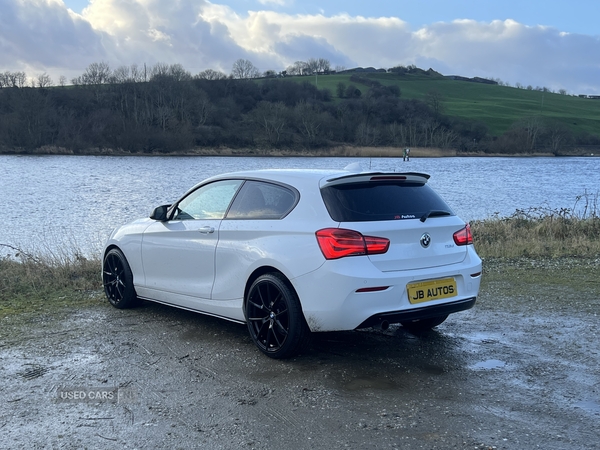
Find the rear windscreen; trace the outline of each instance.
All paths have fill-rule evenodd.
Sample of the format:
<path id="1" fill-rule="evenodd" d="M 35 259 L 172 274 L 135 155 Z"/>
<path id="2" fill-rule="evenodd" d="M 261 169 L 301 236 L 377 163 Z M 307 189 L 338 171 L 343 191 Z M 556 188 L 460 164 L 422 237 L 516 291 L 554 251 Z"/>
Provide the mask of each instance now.
<path id="1" fill-rule="evenodd" d="M 401 182 L 367 182 L 363 183 L 352 183 L 327 186 L 321 190 L 324 202 L 333 220 L 340 222 L 398 220 L 419 218 L 431 212 L 446 212 L 450 215 L 454 215 L 448 205 L 428 186 L 424 184 Z"/>

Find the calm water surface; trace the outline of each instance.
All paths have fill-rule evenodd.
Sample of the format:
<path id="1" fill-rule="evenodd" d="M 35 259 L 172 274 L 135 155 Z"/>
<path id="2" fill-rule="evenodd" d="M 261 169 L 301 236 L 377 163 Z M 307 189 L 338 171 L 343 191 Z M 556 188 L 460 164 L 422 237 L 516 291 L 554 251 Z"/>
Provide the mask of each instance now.
<path id="1" fill-rule="evenodd" d="M 466 158 L 412 159 L 409 163 L 396 158 L 379 158 L 221 157 L 115 157 L 73 156 L 0 156 L 0 208 L 2 212 L 0 244 L 8 244 L 28 249 L 72 246 L 89 253 L 98 252 L 111 229 L 134 218 L 147 216 L 155 206 L 172 202 L 191 186 L 209 176 L 231 171 L 264 168 L 342 168 L 351 163 L 360 162 L 364 169 L 425 172 L 431 175 L 430 183 L 445 199 L 459 216 L 466 220 L 481 219 L 497 213 L 503 216 L 510 215 L 517 209 L 544 206 L 551 208 L 574 208 L 577 196 L 587 193 L 596 194 L 600 189 L 600 158 Z"/>

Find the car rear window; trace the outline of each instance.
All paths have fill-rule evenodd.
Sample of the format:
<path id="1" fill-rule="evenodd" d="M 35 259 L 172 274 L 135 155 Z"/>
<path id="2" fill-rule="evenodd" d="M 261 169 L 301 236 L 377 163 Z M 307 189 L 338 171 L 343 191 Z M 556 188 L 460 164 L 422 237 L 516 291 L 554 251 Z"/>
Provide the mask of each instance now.
<path id="1" fill-rule="evenodd" d="M 333 220 L 341 222 L 400 220 L 420 218 L 433 211 L 438 212 L 446 212 L 450 215 L 455 215 L 450 208 L 435 191 L 425 184 L 410 182 L 372 182 L 366 182 L 339 184 L 325 187 L 321 191 L 324 202 Z"/>

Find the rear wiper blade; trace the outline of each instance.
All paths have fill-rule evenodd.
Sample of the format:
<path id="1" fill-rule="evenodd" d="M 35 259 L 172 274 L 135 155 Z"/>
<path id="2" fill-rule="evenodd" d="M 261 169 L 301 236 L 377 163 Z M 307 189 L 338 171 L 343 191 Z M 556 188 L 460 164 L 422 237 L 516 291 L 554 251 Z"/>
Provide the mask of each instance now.
<path id="1" fill-rule="evenodd" d="M 424 214 L 420 219 L 421 222 L 425 222 L 429 217 L 436 216 L 441 216 L 452 215 L 452 213 L 448 211 L 442 210 L 431 210 Z"/>

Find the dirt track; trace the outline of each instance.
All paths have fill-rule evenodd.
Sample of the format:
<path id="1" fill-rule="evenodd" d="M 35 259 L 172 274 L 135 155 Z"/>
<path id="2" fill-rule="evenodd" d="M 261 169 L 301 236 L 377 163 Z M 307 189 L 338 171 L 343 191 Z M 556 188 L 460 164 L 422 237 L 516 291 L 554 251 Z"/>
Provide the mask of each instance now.
<path id="1" fill-rule="evenodd" d="M 590 284 L 586 294 L 535 289 L 519 298 L 507 295 L 511 288 L 500 278 L 491 276 L 485 284 L 475 309 L 455 315 L 428 336 L 416 337 L 395 326 L 386 331 L 364 331 L 315 335 L 309 353 L 288 361 L 273 361 L 255 350 L 244 326 L 148 303 L 135 310 L 119 311 L 100 301 L 79 308 L 0 319 L 0 448 L 249 448 L 391 448 L 414 449 L 600 449 L 600 344 L 598 330 L 598 285 Z M 64 401 L 59 396 L 69 390 L 110 390 L 120 386 L 122 401 Z"/>

